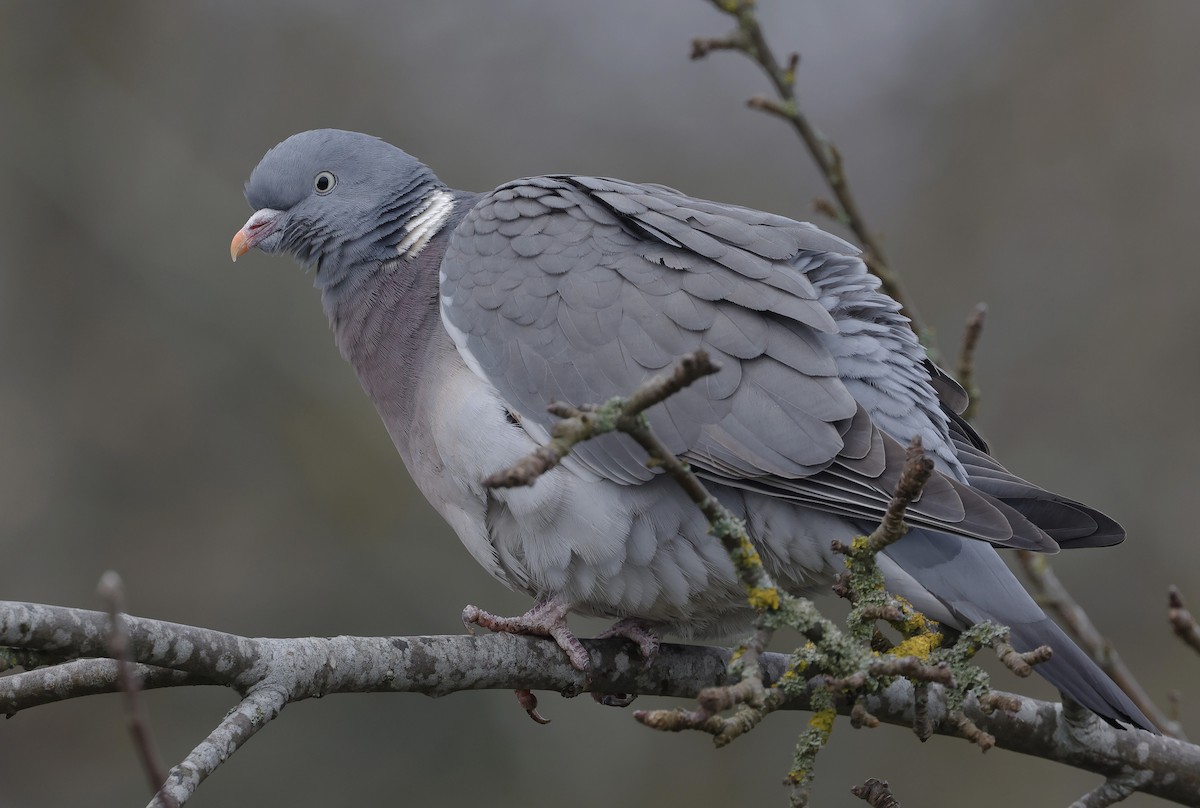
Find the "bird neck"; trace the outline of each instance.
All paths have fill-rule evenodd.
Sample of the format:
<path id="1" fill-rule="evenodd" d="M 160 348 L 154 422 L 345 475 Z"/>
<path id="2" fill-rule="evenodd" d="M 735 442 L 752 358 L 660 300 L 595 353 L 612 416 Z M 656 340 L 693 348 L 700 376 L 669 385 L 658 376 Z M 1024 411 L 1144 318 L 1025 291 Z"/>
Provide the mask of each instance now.
<path id="1" fill-rule="evenodd" d="M 351 269 L 341 283 L 322 287 L 322 301 L 341 354 L 361 373 L 381 363 L 389 364 L 399 371 L 403 364 L 420 354 L 439 316 L 438 287 L 438 270 L 445 247 L 445 234 L 434 236 L 420 253 L 412 257 L 392 255 L 385 260 L 371 259 L 360 263 Z"/>
<path id="2" fill-rule="evenodd" d="M 354 369 L 364 390 L 374 403 L 404 457 L 408 440 L 407 425 L 413 423 L 416 388 L 436 350 L 434 337 L 441 329 L 438 293 L 438 269 L 445 238 L 439 238 L 414 259 L 397 258 L 369 263 L 356 268 L 353 288 L 343 285 L 333 291 L 323 290 L 322 298 L 339 350 Z"/>
<path id="3" fill-rule="evenodd" d="M 337 232 L 322 230 L 319 239 L 309 232 L 304 249 L 309 255 L 296 254 L 304 262 L 315 265 L 314 283 L 324 296 L 336 296 L 356 286 L 360 280 L 362 267 L 388 261 L 398 256 L 409 259 L 416 258 L 453 215 L 458 195 L 444 186 L 430 170 L 423 169 L 377 206 L 374 216 L 358 219 L 352 227 Z"/>
<path id="4" fill-rule="evenodd" d="M 452 231 L 472 205 L 476 195 L 437 189 L 412 208 L 403 225 L 382 243 L 390 245 L 338 273 L 336 282 L 318 272 L 317 285 L 339 349 L 354 368 L 365 391 L 374 402 L 402 454 L 406 456 L 407 429 L 415 423 L 414 401 L 425 368 L 438 362 L 449 341 L 440 320 L 439 270 Z"/>
<path id="5" fill-rule="evenodd" d="M 449 233 L 470 207 L 468 194 L 450 191 L 431 174 L 400 190 L 388 203 L 381 206 L 377 219 L 334 249 L 324 251 L 318 260 L 314 279 L 343 357 L 354 363 L 364 360 L 382 346 L 407 345 L 421 335 L 428 308 L 436 315 L 438 271 Z"/>

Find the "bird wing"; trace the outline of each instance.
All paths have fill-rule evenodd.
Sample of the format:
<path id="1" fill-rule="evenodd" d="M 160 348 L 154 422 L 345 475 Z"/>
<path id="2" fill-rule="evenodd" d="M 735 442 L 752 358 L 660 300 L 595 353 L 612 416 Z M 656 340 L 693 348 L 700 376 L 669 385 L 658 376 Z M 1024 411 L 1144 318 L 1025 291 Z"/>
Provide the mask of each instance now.
<path id="1" fill-rule="evenodd" d="M 672 451 L 684 457 L 705 477 L 724 484 L 767 493 L 841 515 L 878 520 L 885 511 L 904 459 L 904 431 L 922 435 L 943 463 L 907 516 L 914 523 L 1002 545 L 1054 551 L 1055 544 L 1018 512 L 957 480 L 947 431 L 905 417 L 919 397 L 922 410 L 940 410 L 921 357 L 898 366 L 869 331 L 851 335 L 830 310 L 837 307 L 810 278 L 863 271 L 851 245 L 808 224 L 759 211 L 690 198 L 668 188 L 591 177 L 563 175 L 520 179 L 483 196 L 450 234 L 440 276 L 442 319 L 469 367 L 495 387 L 509 406 L 544 437 L 554 420 L 545 410 L 548 402 L 593 403 L 628 393 L 686 353 L 704 348 L 722 369 L 646 412 L 652 428 Z M 654 477 L 643 452 L 629 437 L 614 433 L 575 447 L 575 461 L 614 483 L 634 484 Z"/>

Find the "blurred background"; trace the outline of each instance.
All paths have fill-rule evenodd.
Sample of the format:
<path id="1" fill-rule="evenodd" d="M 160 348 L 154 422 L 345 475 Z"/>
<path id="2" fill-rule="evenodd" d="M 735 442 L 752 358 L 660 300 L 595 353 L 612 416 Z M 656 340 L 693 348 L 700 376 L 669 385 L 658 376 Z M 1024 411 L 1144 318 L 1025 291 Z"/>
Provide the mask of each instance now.
<path id="1" fill-rule="evenodd" d="M 121 571 L 133 613 L 257 636 L 458 633 L 464 603 L 517 614 L 530 605 L 481 571 L 416 492 L 354 376 L 336 353 L 312 283 L 289 260 L 254 254 L 231 266 L 226 246 L 248 215 L 241 184 L 264 151 L 294 131 L 330 125 L 378 134 L 422 158 L 451 186 L 483 190 L 520 175 L 572 171 L 667 183 L 695 194 L 811 219 L 813 198 L 826 193 L 791 130 L 743 104 L 766 80 L 737 54 L 688 61 L 691 37 L 725 35 L 730 23 L 704 0 L 442 0 L 436 3 L 203 1 L 82 3 L 9 0 L 0 7 L 0 166 L 11 187 L 0 204 L 0 598 L 98 608 L 95 585 L 104 569 Z M 1200 176 L 1198 5 L 1178 0 L 1154 3 L 762 0 L 761 15 L 780 56 L 800 49 L 799 89 L 805 110 L 842 149 L 859 204 L 951 355 L 970 307 L 985 300 L 991 311 L 978 356 L 982 428 L 1000 459 L 1021 475 L 1111 512 L 1131 533 L 1122 547 L 1060 555 L 1054 567 L 1158 699 L 1181 687 L 1185 722 L 1200 736 L 1200 661 L 1172 637 L 1165 619 L 1165 587 L 1174 582 L 1200 608 L 1200 555 L 1194 550 L 1200 435 L 1196 422 L 1199 276 L 1193 247 Z M 295 704 L 202 786 L 194 806 L 335 806 L 397 801 L 413 805 L 785 805 L 781 781 L 806 714 L 777 715 L 729 749 L 714 751 L 706 736 L 661 736 L 635 725 L 628 712 L 543 696 L 549 727 L 533 725 L 505 691 L 430 699 L 413 695 L 342 696 Z M 814 797 L 819 805 L 860 805 L 847 790 L 870 775 L 889 779 L 902 802 L 930 806 L 1065 805 L 1099 782 L 1096 777 L 996 749 L 985 757 L 963 742 L 936 738 L 923 747 L 901 728 L 856 731 L 842 723 L 822 759 Z M 142 806 L 147 796 L 116 696 L 39 707 L 0 725 L 0 804 L 7 806 Z M 179 761 L 234 702 L 228 691 L 196 688 L 147 696 L 163 757 Z M 1049 698 L 1043 682 L 1000 678 L 999 686 Z"/>

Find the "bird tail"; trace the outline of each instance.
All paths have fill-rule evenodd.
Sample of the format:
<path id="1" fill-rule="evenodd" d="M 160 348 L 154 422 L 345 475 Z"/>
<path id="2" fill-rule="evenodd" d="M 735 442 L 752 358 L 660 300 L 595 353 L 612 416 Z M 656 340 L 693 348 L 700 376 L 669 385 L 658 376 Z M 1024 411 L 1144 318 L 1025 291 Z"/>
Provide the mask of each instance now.
<path id="1" fill-rule="evenodd" d="M 1054 653 L 1048 661 L 1039 664 L 1033 669 L 1059 690 L 1086 707 L 1112 725 L 1129 724 L 1158 734 L 1158 730 L 1136 705 L 1088 655 L 1074 643 L 1052 619 L 1045 618 L 1037 623 L 1012 628 L 1011 639 L 1016 650 L 1027 651 L 1042 645 L 1048 645 Z"/>
<path id="2" fill-rule="evenodd" d="M 991 545 L 918 528 L 884 550 L 882 567 L 889 590 L 908 598 L 932 617 L 946 621 L 951 628 L 961 630 L 980 622 L 989 621 L 1008 626 L 1014 647 L 1023 652 L 1044 644 L 1052 648 L 1052 658 L 1033 669 L 1065 694 L 1084 705 L 1114 726 L 1131 725 L 1157 733 L 1152 723 L 1121 689 L 1042 611 Z"/>

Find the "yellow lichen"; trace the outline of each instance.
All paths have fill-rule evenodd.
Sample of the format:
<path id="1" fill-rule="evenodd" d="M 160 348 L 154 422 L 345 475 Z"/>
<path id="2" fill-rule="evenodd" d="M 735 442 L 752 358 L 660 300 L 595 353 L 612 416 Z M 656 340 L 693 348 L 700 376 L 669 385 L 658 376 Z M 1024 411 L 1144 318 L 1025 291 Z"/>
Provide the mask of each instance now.
<path id="1" fill-rule="evenodd" d="M 780 607 L 780 598 L 778 590 L 773 587 L 751 587 L 748 592 L 748 600 L 750 605 L 756 609 L 778 610 Z"/>
<path id="2" fill-rule="evenodd" d="M 835 709 L 830 708 L 820 710 L 813 714 L 808 723 L 810 727 L 823 733 L 828 734 L 832 732 L 833 725 L 837 714 Z"/>
<path id="3" fill-rule="evenodd" d="M 942 635 L 934 632 L 928 632 L 906 639 L 892 648 L 889 653 L 895 656 L 912 656 L 927 661 L 932 652 L 939 647 L 942 641 Z"/>
<path id="4" fill-rule="evenodd" d="M 740 540 L 739 553 L 740 558 L 735 559 L 739 565 L 745 568 L 760 568 L 762 565 L 761 559 L 752 543 L 743 535 Z"/>

